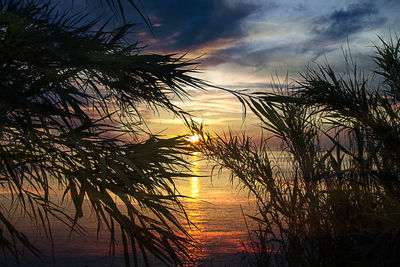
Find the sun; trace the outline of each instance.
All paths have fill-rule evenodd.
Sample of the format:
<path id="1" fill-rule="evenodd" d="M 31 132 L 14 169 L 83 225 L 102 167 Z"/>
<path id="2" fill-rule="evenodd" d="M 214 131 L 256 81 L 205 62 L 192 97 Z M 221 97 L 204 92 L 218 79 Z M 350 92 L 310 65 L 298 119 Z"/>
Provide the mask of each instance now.
<path id="1" fill-rule="evenodd" d="M 194 135 L 188 136 L 187 135 L 186 140 L 191 143 L 194 144 L 198 143 L 201 139 L 201 137 L 197 134 L 192 134 Z"/>

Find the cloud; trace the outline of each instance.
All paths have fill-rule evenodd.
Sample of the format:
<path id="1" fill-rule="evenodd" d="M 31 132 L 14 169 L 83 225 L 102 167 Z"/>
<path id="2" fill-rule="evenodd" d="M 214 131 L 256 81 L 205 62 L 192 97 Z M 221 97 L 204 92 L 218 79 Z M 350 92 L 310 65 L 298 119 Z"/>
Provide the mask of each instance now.
<path id="1" fill-rule="evenodd" d="M 191 58 L 200 58 L 196 61 L 202 63 L 202 67 L 205 67 L 209 65 L 215 65 L 226 61 L 230 59 L 229 55 L 224 54 L 223 51 L 232 48 L 236 46 L 239 40 L 234 38 L 216 38 L 205 43 L 197 45 L 193 45 L 189 52 L 188 50 L 187 56 Z"/>
<path id="2" fill-rule="evenodd" d="M 322 16 L 315 19 L 313 28 L 311 29 L 311 33 L 316 35 L 315 42 L 316 40 L 323 41 L 332 41 L 341 40 L 352 34 L 362 31 L 366 29 L 371 29 L 384 23 L 386 19 L 380 16 L 378 10 L 373 3 L 361 3 L 359 4 L 352 4 L 345 8 L 336 10 L 327 16 Z"/>
<path id="3" fill-rule="evenodd" d="M 213 0 L 191 1 L 158 1 L 158 5 L 147 9 L 155 24 L 160 24 L 154 31 L 153 44 L 149 46 L 152 51 L 162 53 L 170 52 L 187 53 L 188 58 L 196 58 L 202 56 L 196 61 L 201 63 L 201 69 L 207 73 L 202 77 L 218 85 L 224 85 L 243 82 L 250 84 L 269 81 L 274 72 L 284 76 L 288 70 L 298 78 L 297 72 L 303 72 L 308 62 L 316 60 L 327 55 L 334 58 L 341 58 L 341 47 L 349 36 L 350 45 L 361 41 L 366 45 L 365 40 L 371 40 L 371 34 L 377 34 L 392 19 L 387 16 L 389 10 L 394 10 L 393 5 L 379 5 L 367 0 L 353 0 L 351 4 L 341 1 L 323 2 L 314 0 L 301 4 L 293 0 L 272 1 L 258 0 Z M 389 2 L 394 0 L 383 0 Z"/>
<path id="4" fill-rule="evenodd" d="M 158 39 L 157 43 L 154 43 L 152 49 L 163 49 L 166 47 L 171 50 L 183 51 L 184 50 L 189 50 L 194 47 L 198 49 L 200 44 L 205 44 L 216 40 L 237 38 L 243 35 L 240 25 L 241 21 L 254 12 L 257 8 L 257 4 L 249 1 L 240 5 L 236 5 L 228 4 L 230 1 L 223 1 L 204 0 L 200 1 L 159 1 L 158 5 L 146 9 L 156 21 L 152 22 L 161 25 L 154 29 L 154 36 Z"/>

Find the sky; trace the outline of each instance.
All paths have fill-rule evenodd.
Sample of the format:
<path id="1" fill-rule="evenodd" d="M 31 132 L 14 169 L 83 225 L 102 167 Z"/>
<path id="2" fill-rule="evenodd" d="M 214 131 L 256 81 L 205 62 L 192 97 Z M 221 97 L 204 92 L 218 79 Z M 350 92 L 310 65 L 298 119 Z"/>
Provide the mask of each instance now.
<path id="1" fill-rule="evenodd" d="M 301 79 L 299 73 L 305 72 L 307 66 L 314 67 L 327 61 L 338 71 L 344 71 L 343 54 L 350 47 L 352 57 L 359 67 L 368 71 L 376 69 L 370 57 L 373 53 L 373 46 L 379 44 L 378 35 L 388 40 L 389 34 L 400 33 L 400 0 L 356 0 L 352 1 L 338 0 L 325 1 L 317 0 L 181 0 L 141 0 L 140 7 L 142 11 L 152 21 L 153 33 L 146 27 L 133 9 L 127 8 L 127 13 L 132 22 L 140 22 L 134 35 L 140 43 L 147 46 L 143 53 L 176 53 L 199 63 L 197 76 L 214 85 L 236 90 L 268 91 L 275 82 L 284 80 L 287 74 L 290 81 Z M 210 88 L 205 92 L 188 90 L 192 93 L 192 99 L 175 102 L 216 131 L 232 129 L 254 131 L 260 125 L 251 115 L 243 122 L 242 106 L 233 96 L 219 90 Z M 181 121 L 162 112 L 158 114 L 143 110 L 155 132 L 169 135 L 182 132 Z"/>
<path id="2" fill-rule="evenodd" d="M 307 66 L 314 67 L 327 61 L 338 71 L 343 71 L 343 51 L 350 49 L 353 58 L 357 65 L 368 71 L 376 69 L 370 57 L 373 53 L 373 46 L 379 44 L 378 35 L 386 39 L 392 34 L 400 31 L 400 1 L 392 0 L 364 1 L 360 0 L 352 1 L 333 0 L 329 1 L 312 0 L 308 1 L 292 0 L 199 0 L 195 1 L 181 0 L 148 0 L 142 2 L 145 11 L 154 25 L 153 33 L 145 29 L 138 33 L 138 39 L 148 46 L 144 52 L 186 54 L 186 58 L 195 58 L 200 64 L 199 68 L 202 72 L 199 77 L 215 85 L 237 90 L 247 89 L 261 91 L 270 90 L 271 84 L 284 80 L 287 73 L 290 81 L 300 78 L 299 73 L 304 72 Z M 204 120 L 213 130 L 228 129 L 254 131 L 260 124 L 250 116 L 243 124 L 241 104 L 231 95 L 211 88 L 211 92 L 201 93 L 194 91 L 192 100 L 180 105 L 185 109 L 193 112 L 199 120 Z M 152 121 L 167 125 L 173 129 L 172 120 L 164 115 L 160 118 L 154 117 Z"/>
<path id="3" fill-rule="evenodd" d="M 220 0 L 184 1 L 180 0 L 146 0 L 145 9 L 154 25 L 154 35 L 147 31 L 140 33 L 143 41 L 149 45 L 149 50 L 166 53 L 174 52 L 187 53 L 189 57 L 202 56 L 199 60 L 202 64 L 205 78 L 221 85 L 232 85 L 266 83 L 266 77 L 276 72 L 299 71 L 310 61 L 319 61 L 325 57 L 334 59 L 341 54 L 341 47 L 349 42 L 356 56 L 370 51 L 377 35 L 387 36 L 390 31 L 398 31 L 400 24 L 399 14 L 400 8 L 400 1 L 391 0 L 371 1 L 298 1 Z"/>

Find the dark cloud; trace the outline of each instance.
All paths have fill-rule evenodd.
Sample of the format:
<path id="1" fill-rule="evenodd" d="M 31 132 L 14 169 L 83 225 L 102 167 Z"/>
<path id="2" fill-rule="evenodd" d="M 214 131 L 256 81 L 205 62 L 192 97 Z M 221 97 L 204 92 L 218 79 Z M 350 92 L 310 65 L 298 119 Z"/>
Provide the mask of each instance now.
<path id="1" fill-rule="evenodd" d="M 365 29 L 369 29 L 382 24 L 385 22 L 385 18 L 378 15 L 378 10 L 373 3 L 365 3 L 361 4 L 352 4 L 345 8 L 336 10 L 327 16 L 317 18 L 314 22 L 316 25 L 312 28 L 311 32 L 317 36 L 314 41 L 320 40 L 331 41 L 340 40 L 347 37 L 351 34 L 359 32 Z"/>
<path id="2" fill-rule="evenodd" d="M 258 8 L 253 4 L 230 5 L 223 1 L 206 0 L 196 1 L 191 1 L 175 0 L 173 1 L 159 1 L 158 4 L 147 8 L 148 13 L 152 19 L 154 24 L 158 24 L 161 26 L 155 28 L 154 35 L 158 42 L 154 45 L 159 47 L 164 46 L 170 49 L 181 50 L 188 49 L 194 46 L 206 43 L 219 38 L 234 38 L 239 37 L 243 34 L 240 27 L 240 22 Z"/>
<path id="3" fill-rule="evenodd" d="M 358 40 L 358 34 L 377 29 L 389 21 L 387 9 L 396 10 L 396 8 L 376 4 L 370 0 L 359 0 L 363 3 L 338 5 L 334 3 L 328 4 L 323 8 L 315 10 L 308 5 L 300 3 L 287 5 L 278 2 L 213 0 L 197 0 L 193 1 L 181 0 L 146 1 L 146 10 L 155 26 L 153 40 L 148 49 L 158 52 L 188 52 L 194 55 L 205 55 L 199 60 L 204 68 L 226 63 L 222 68 L 234 69 L 243 67 L 250 71 L 270 73 L 284 69 L 300 70 L 310 61 L 318 60 L 321 56 L 332 55 L 337 56 L 340 51 L 340 46 L 348 36 L 350 42 Z M 298 33 L 288 26 L 280 28 L 278 22 L 287 23 L 300 31 L 300 39 L 295 39 Z M 276 27 L 276 29 L 250 28 L 257 26 L 257 21 L 266 27 Z M 397 3 L 396 0 L 381 0 L 385 2 Z M 292 23 L 300 23 L 303 27 L 297 27 Z M 253 38 L 256 43 L 248 43 Z M 254 37 L 248 38 L 253 33 Z M 274 31 L 278 32 L 275 37 Z M 292 32 L 294 37 L 289 36 Z"/>

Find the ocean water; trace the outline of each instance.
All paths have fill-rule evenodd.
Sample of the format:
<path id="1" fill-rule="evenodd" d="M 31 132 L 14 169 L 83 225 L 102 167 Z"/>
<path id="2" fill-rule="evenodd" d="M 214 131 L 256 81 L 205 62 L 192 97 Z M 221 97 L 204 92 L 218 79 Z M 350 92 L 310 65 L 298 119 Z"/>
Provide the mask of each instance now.
<path id="1" fill-rule="evenodd" d="M 245 263 L 244 254 L 244 248 L 248 242 L 248 231 L 246 227 L 244 214 L 255 215 L 255 201 L 246 191 L 240 190 L 236 182 L 230 182 L 228 171 L 214 172 L 212 179 L 210 176 L 212 165 L 204 161 L 200 161 L 198 155 L 194 153 L 191 157 L 193 176 L 187 179 L 176 181 L 179 193 L 192 197 L 183 201 L 188 217 L 197 227 L 190 227 L 186 226 L 190 234 L 198 241 L 199 245 L 190 252 L 194 262 L 187 262 L 184 266 L 241 266 Z M 8 267 L 15 266 L 29 267 L 44 266 L 66 267 L 75 266 L 79 267 L 104 266 L 125 266 L 122 254 L 122 246 L 117 246 L 114 257 L 109 257 L 109 234 L 105 231 L 100 231 L 97 235 L 97 222 L 94 217 L 87 214 L 80 222 L 86 231 L 84 235 L 80 235 L 70 232 L 66 226 L 57 221 L 52 222 L 52 228 L 53 244 L 43 230 L 39 227 L 32 226 L 31 222 L 19 214 L 15 214 L 14 221 L 43 253 L 41 261 L 34 257 L 28 252 L 24 252 L 24 256 L 19 263 L 9 255 L 0 256 L 0 266 Z M 152 259 L 152 266 L 163 266 Z M 251 221 L 247 220 L 249 224 L 251 229 Z"/>
<path id="2" fill-rule="evenodd" d="M 197 226 L 197 230 L 192 228 L 189 232 L 200 244 L 200 248 L 192 254 L 197 261 L 187 266 L 241 266 L 245 248 L 248 242 L 248 232 L 245 221 L 245 214 L 255 215 L 255 200 L 249 196 L 247 192 L 241 189 L 237 182 L 230 180 L 228 171 L 224 170 L 218 174 L 218 170 L 215 170 L 212 177 L 209 176 L 213 165 L 207 162 L 198 161 L 196 154 L 193 157 L 193 170 L 194 176 L 188 180 L 178 183 L 178 188 L 181 188 L 181 193 L 194 198 L 184 201 L 189 219 Z M 248 224 L 252 225 L 250 220 L 246 219 Z"/>

